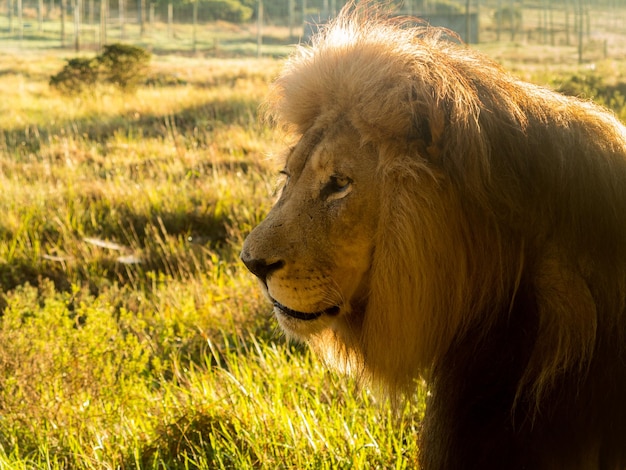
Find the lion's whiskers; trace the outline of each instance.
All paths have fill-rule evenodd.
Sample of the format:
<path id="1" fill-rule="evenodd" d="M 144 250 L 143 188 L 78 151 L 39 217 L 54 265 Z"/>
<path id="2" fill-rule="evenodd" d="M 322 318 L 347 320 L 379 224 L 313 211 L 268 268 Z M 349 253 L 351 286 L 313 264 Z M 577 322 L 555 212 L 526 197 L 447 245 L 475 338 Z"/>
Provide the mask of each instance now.
<path id="1" fill-rule="evenodd" d="M 330 283 L 328 283 L 322 297 L 324 302 L 328 302 L 332 306 L 338 306 L 343 307 L 346 302 L 345 296 L 341 290 L 340 286 L 334 278 L 330 278 Z"/>

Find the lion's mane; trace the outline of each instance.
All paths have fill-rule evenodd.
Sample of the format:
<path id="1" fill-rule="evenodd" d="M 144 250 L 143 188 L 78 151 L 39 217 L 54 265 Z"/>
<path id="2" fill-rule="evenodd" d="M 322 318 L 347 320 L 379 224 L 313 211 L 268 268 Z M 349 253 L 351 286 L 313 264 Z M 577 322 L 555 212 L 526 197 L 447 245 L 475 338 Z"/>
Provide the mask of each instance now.
<path id="1" fill-rule="evenodd" d="M 299 48 L 275 83 L 268 105 L 273 118 L 299 135 L 339 113 L 348 118 L 364 142 L 375 144 L 380 152 L 379 174 L 383 188 L 366 311 L 354 336 L 348 331 L 326 336 L 315 346 L 327 356 L 362 367 L 393 394 L 409 391 L 419 376 L 427 378 L 431 391 L 422 438 L 422 464 L 426 469 L 500 468 L 622 469 L 626 467 L 626 130 L 611 113 L 589 102 L 568 97 L 516 79 L 491 60 L 449 40 L 441 31 L 425 27 L 409 27 L 397 20 L 384 19 L 367 9 L 345 11 L 308 46 Z"/>

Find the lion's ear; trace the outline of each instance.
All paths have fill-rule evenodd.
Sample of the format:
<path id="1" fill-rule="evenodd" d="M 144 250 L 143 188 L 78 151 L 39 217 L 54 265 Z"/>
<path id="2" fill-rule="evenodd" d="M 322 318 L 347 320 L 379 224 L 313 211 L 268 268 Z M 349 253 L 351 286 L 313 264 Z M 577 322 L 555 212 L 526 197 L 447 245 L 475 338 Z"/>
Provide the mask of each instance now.
<path id="1" fill-rule="evenodd" d="M 426 149 L 430 157 L 434 160 L 438 160 L 440 156 L 441 150 L 442 137 L 445 125 L 444 113 L 440 109 L 431 114 L 427 124 L 429 129 L 430 141 L 427 145 Z"/>
<path id="2" fill-rule="evenodd" d="M 434 162 L 439 161 L 441 153 L 443 149 L 443 136 L 445 128 L 446 117 L 446 113 L 445 109 L 441 107 L 443 103 L 437 106 L 432 103 L 426 103 L 414 92 L 414 96 L 409 105 L 412 118 L 409 122 L 413 121 L 413 138 L 420 142 L 428 157 Z"/>

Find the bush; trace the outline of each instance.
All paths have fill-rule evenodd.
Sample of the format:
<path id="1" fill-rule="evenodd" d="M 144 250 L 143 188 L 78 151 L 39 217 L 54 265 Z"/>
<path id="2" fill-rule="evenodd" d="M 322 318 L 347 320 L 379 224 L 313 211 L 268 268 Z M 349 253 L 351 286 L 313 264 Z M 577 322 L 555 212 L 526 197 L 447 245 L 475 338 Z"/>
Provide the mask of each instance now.
<path id="1" fill-rule="evenodd" d="M 98 67 L 95 59 L 74 58 L 68 60 L 67 63 L 59 73 L 51 77 L 49 83 L 54 88 L 56 88 L 63 93 L 68 94 L 75 94 L 83 92 L 95 85 L 98 79 Z"/>
<path id="2" fill-rule="evenodd" d="M 429 5 L 429 9 L 430 8 L 437 14 L 443 14 L 450 15 L 461 14 L 465 11 L 461 6 L 456 4 L 449 1 L 437 1 Z"/>
<path id="3" fill-rule="evenodd" d="M 125 44 L 112 44 L 104 47 L 104 52 L 97 59 L 99 63 L 101 76 L 106 82 L 111 83 L 124 90 L 133 90 L 146 79 L 147 71 L 147 66 L 150 59 L 150 54 L 145 50 L 139 47 Z"/>
<path id="4" fill-rule="evenodd" d="M 552 79 L 550 82 L 553 88 L 566 95 L 574 96 L 586 99 L 591 99 L 597 103 L 609 108 L 613 110 L 622 121 L 626 122 L 626 82 L 607 83 L 604 76 L 601 72 L 593 71 L 587 72 L 580 72 L 564 78 L 559 77 Z"/>
<path id="5" fill-rule="evenodd" d="M 206 2 L 209 12 L 209 16 L 211 20 L 222 20 L 237 23 L 247 22 L 252 16 L 253 9 L 234 0 L 207 0 Z"/>
<path id="6" fill-rule="evenodd" d="M 145 81 L 147 73 L 147 66 L 150 59 L 150 53 L 139 47 L 122 44 L 106 45 L 102 54 L 90 59 L 80 58 L 69 59 L 61 71 L 51 77 L 49 82 L 50 86 L 66 94 L 79 94 L 86 91 L 91 91 L 99 83 L 110 83 L 124 91 L 134 91 L 138 85 Z"/>

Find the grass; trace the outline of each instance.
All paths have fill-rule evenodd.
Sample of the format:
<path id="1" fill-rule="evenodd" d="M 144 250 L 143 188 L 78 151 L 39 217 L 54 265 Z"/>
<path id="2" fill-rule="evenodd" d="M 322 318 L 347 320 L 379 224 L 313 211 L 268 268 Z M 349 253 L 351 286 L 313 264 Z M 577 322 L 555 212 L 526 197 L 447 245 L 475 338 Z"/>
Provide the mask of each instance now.
<path id="1" fill-rule="evenodd" d="M 258 121 L 257 108 L 280 64 L 273 60 L 205 59 L 162 56 L 153 60 L 149 81 L 130 96 L 105 87 L 76 97 L 60 96 L 47 86 L 48 78 L 65 64 L 58 53 L 0 54 L 0 89 L 5 90 L 0 105 L 0 287 L 0 467 L 4 469 L 271 468 L 414 468 L 419 427 L 424 407 L 422 387 L 415 401 L 394 413 L 351 379 L 329 372 L 304 348 L 285 343 L 255 282 L 237 259 L 244 235 L 269 211 L 278 168 L 270 156 L 282 146 L 284 138 Z M 532 80 L 571 87 L 571 92 L 599 97 L 626 118 L 621 82 L 622 64 L 608 62 L 556 74 L 541 65 L 528 72 Z"/>
<path id="2" fill-rule="evenodd" d="M 4 118 L 0 134 L 0 281 L 3 291 L 0 301 L 0 464 L 4 468 L 359 468 L 367 463 L 380 468 L 407 468 L 416 460 L 416 437 L 421 408 L 420 401 L 394 416 L 385 403 L 372 406 L 375 399 L 352 382 L 329 372 L 304 349 L 284 343 L 256 284 L 237 259 L 243 237 L 269 211 L 277 168 L 269 156 L 284 140 L 259 122 L 256 110 L 279 63 L 275 61 L 207 60 L 164 57 L 153 62 L 149 83 L 130 96 L 105 88 L 75 97 L 60 96 L 47 86 L 48 77 L 64 66 L 61 56 L 41 54 L 29 56 L 0 55 L 0 87 L 9 91 L 0 104 Z"/>

